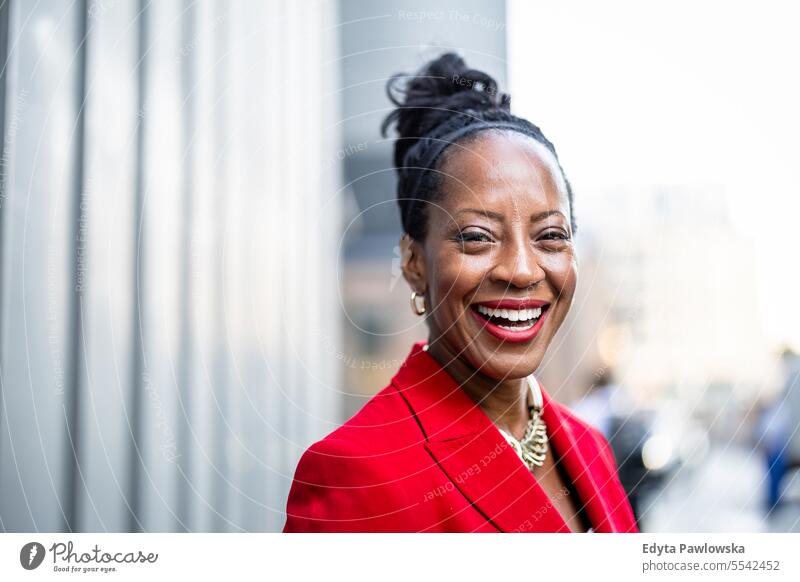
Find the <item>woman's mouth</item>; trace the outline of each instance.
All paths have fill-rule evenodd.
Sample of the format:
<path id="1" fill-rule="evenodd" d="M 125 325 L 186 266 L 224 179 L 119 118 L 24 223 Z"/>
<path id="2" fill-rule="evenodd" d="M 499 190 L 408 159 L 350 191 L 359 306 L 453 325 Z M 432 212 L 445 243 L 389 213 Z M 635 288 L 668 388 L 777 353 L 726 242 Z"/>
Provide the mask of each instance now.
<path id="1" fill-rule="evenodd" d="M 501 302 L 474 304 L 470 306 L 470 311 L 486 331 L 501 340 L 513 342 L 522 342 L 531 341 L 538 333 L 541 328 L 550 304 L 542 301 L 519 303 L 515 307 L 514 303 Z"/>

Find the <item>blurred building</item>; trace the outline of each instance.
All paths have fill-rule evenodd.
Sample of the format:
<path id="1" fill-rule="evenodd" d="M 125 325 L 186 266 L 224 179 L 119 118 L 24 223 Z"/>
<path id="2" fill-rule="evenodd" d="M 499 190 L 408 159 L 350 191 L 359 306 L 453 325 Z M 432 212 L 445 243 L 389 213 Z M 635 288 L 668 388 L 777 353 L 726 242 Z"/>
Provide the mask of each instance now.
<path id="1" fill-rule="evenodd" d="M 620 190 L 581 198 L 582 220 L 593 247 L 594 261 L 602 265 L 601 277 L 582 283 L 598 290 L 606 303 L 603 325 L 598 328 L 598 350 L 601 364 L 613 365 L 641 402 L 668 395 L 677 395 L 694 404 L 705 395 L 707 387 L 727 385 L 735 397 L 753 396 L 773 370 L 757 310 L 756 268 L 754 240 L 732 228 L 723 191 L 709 186 L 661 187 L 632 191 Z"/>

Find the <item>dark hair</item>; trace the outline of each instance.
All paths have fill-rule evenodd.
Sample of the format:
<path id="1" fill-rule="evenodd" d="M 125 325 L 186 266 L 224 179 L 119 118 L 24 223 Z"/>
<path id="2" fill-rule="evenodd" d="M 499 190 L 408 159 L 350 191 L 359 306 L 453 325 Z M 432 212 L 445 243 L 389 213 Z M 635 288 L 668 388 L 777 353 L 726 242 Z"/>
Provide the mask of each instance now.
<path id="1" fill-rule="evenodd" d="M 441 175 L 437 170 L 442 163 L 445 150 L 454 143 L 465 140 L 483 130 L 500 129 L 520 132 L 540 142 L 553 154 L 565 180 L 571 211 L 573 204 L 572 188 L 561 167 L 554 147 L 537 126 L 524 119 L 512 115 L 510 111 L 510 96 L 499 92 L 496 80 L 484 72 L 468 68 L 463 59 L 455 53 L 446 53 L 426 64 L 416 75 L 396 74 L 387 83 L 387 95 L 396 107 L 382 123 L 382 135 L 386 136 L 389 128 L 394 124 L 398 135 L 394 145 L 394 164 L 398 174 L 397 197 L 404 231 L 417 240 L 423 240 L 426 232 L 426 203 L 435 201 L 441 193 Z M 573 232 L 575 229 L 574 213 L 571 212 Z"/>

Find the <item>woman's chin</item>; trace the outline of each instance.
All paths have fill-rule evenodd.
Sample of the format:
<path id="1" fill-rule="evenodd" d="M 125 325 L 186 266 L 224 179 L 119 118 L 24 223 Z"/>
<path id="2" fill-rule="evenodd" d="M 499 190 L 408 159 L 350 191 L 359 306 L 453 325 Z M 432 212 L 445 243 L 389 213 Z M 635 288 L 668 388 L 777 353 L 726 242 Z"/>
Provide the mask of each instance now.
<path id="1" fill-rule="evenodd" d="M 496 380 L 509 380 L 523 378 L 534 373 L 539 366 L 542 358 L 538 355 L 529 354 L 524 357 L 507 355 L 500 356 L 496 353 L 483 356 L 478 356 L 478 361 L 473 362 L 473 366 L 480 371 L 483 375 Z"/>

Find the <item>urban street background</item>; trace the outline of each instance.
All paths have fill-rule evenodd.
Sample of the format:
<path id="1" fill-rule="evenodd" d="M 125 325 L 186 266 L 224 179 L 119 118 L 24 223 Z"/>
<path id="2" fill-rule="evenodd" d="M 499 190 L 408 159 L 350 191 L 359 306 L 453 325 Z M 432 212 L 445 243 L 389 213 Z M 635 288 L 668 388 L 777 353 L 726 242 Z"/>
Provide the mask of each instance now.
<path id="1" fill-rule="evenodd" d="M 384 88 L 391 74 L 415 71 L 432 56 L 454 49 L 473 67 L 490 72 L 512 96 L 512 110 L 538 124 L 555 145 L 574 190 L 580 284 L 571 312 L 537 374 L 546 389 L 609 437 L 643 531 L 800 532 L 800 276 L 798 268 L 800 81 L 794 72 L 800 37 L 780 2 L 557 2 L 510 0 L 264 0 L 0 0 L 0 493 L 0 531 L 279 531 L 295 465 L 306 447 L 342 423 L 388 382 L 426 326 L 410 311 L 399 259 L 400 227 L 389 138 L 380 136 L 381 119 L 392 109 Z"/>

